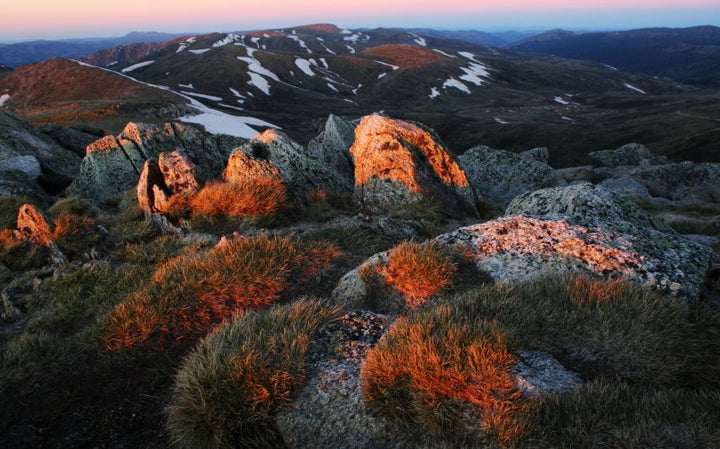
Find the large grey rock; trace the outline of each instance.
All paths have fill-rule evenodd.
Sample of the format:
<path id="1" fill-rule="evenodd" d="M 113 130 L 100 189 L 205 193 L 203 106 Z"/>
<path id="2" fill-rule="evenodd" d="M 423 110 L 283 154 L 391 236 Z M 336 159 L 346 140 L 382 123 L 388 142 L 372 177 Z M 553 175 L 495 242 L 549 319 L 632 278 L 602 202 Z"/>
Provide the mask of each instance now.
<path id="1" fill-rule="evenodd" d="M 38 127 L 38 131 L 50 137 L 68 150 L 79 155 L 80 157 L 84 157 L 87 146 L 91 144 L 99 138 L 104 136 L 102 130 L 79 126 L 70 128 L 54 124 L 45 124 Z"/>
<path id="2" fill-rule="evenodd" d="M 39 162 L 35 156 L 30 155 L 20 156 L 16 156 L 4 158 L 0 158 L 0 176 L 5 172 L 14 171 L 18 171 L 31 180 L 34 181 L 42 175 L 41 167 Z"/>
<path id="3" fill-rule="evenodd" d="M 414 202 L 424 198 L 429 198 L 438 202 L 450 213 L 477 215 L 476 202 L 477 198 L 464 172 L 451 153 L 444 148 L 432 131 L 414 124 L 373 114 L 362 118 L 355 130 L 355 141 L 350 150 L 355 163 L 355 197 L 363 205 L 371 209 L 385 210 L 404 203 Z"/>
<path id="4" fill-rule="evenodd" d="M 502 150 L 497 150 L 484 146 L 478 146 L 468 150 L 458 158 L 460 165 L 464 170 L 471 185 L 479 195 L 497 204 L 507 205 L 516 195 L 541 188 L 563 185 L 564 181 L 555 173 L 554 169 L 541 160 L 547 157 L 541 149 L 536 149 L 524 155 Z"/>
<path id="5" fill-rule="evenodd" d="M 666 198 L 676 201 L 707 202 L 720 203 L 720 163 L 694 163 L 687 161 L 678 163 L 634 168 L 627 175 L 645 185 L 652 196 Z"/>
<path id="6" fill-rule="evenodd" d="M 136 190 L 139 205 L 148 217 L 154 214 L 170 212 L 170 197 L 176 195 L 188 198 L 198 191 L 199 185 L 195 177 L 195 167 L 178 151 L 159 153 L 157 160 L 151 159 L 145 162 Z"/>
<path id="7" fill-rule="evenodd" d="M 195 128 L 184 124 L 170 123 L 155 125 L 136 123 L 129 123 L 120 135 L 103 137 L 87 147 L 86 154 L 82 161 L 80 174 L 69 188 L 69 193 L 85 198 L 102 202 L 136 186 L 146 160 L 158 157 L 160 153 L 177 151 L 195 166 L 198 181 L 219 177 L 223 169 L 232 146 L 224 146 L 218 143 L 224 141 L 218 136 L 206 136 Z M 232 140 L 224 144 L 233 143 L 237 145 L 239 140 Z"/>
<path id="8" fill-rule="evenodd" d="M 551 355 L 543 351 L 529 350 L 522 350 L 518 354 L 519 358 L 511 371 L 516 387 L 523 392 L 523 396 L 528 397 L 542 396 L 548 394 L 561 394 L 568 393 L 582 386 L 584 382 L 577 373 L 570 371 L 561 364 Z"/>
<path id="9" fill-rule="evenodd" d="M 545 189 L 524 194 L 514 199 L 506 210 L 506 217 L 495 221 L 460 229 L 454 233 L 439 237 L 441 241 L 457 243 L 465 242 L 474 251 L 478 268 L 489 273 L 496 280 L 506 279 L 512 282 L 560 272 L 586 272 L 625 278 L 651 289 L 674 296 L 697 298 L 702 288 L 713 254 L 710 248 L 687 239 L 652 218 L 626 197 L 587 183 L 560 188 Z"/>
<path id="10" fill-rule="evenodd" d="M 349 150 L 353 144 L 355 139 L 353 124 L 337 116 L 331 114 L 327 119 L 324 130 L 316 137 L 309 142 L 308 147 L 309 153 L 319 158 L 335 169 L 351 183 L 354 183 L 354 164 L 352 156 Z"/>
<path id="11" fill-rule="evenodd" d="M 291 193 L 301 198 L 313 190 L 321 190 L 327 193 L 336 194 L 349 194 L 353 191 L 351 183 L 320 158 L 312 155 L 303 147 L 279 131 L 269 129 L 255 137 L 252 141 L 237 148 L 234 153 L 242 152 L 256 161 L 266 161 L 271 163 L 280 173 L 288 186 Z M 252 164 L 258 169 L 259 164 Z"/>
<path id="12" fill-rule="evenodd" d="M 597 151 L 589 153 L 590 157 L 601 166 L 613 168 L 624 166 L 643 166 L 662 165 L 670 163 L 670 160 L 664 156 L 654 154 L 645 146 L 635 143 L 631 143 L 618 148 L 614 150 L 609 150 Z"/>
<path id="13" fill-rule="evenodd" d="M 608 178 L 599 183 L 600 186 L 608 190 L 621 194 L 644 199 L 651 199 L 652 196 L 646 186 L 642 182 L 627 176 L 622 176 L 620 177 Z"/>

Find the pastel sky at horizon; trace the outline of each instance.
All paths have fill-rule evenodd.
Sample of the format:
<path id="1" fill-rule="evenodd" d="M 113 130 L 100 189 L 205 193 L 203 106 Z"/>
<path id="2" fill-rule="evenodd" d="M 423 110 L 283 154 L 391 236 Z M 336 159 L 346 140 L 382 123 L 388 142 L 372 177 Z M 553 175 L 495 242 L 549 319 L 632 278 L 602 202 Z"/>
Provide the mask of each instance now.
<path id="1" fill-rule="evenodd" d="M 543 1 L 521 0 L 401 0 L 309 0 L 304 2 L 287 0 L 195 0 L 191 3 L 180 0 L 4 0 L 0 6 L 0 42 L 41 39 L 120 36 L 132 31 L 194 32 L 231 31 L 285 27 L 310 23 L 327 22 L 346 27 L 428 27 L 450 29 L 511 30 L 560 28 L 573 29 L 624 29 L 655 26 L 681 27 L 699 25 L 720 25 L 720 5 L 717 0 L 591 0 L 549 0 Z"/>

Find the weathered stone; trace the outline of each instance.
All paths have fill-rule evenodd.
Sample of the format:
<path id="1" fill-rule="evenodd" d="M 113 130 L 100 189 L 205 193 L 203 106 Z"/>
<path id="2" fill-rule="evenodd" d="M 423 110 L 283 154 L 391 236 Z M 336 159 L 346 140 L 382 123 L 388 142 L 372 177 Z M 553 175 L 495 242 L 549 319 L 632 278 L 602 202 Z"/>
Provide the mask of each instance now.
<path id="1" fill-rule="evenodd" d="M 688 161 L 677 163 L 636 168 L 629 172 L 628 176 L 645 185 L 651 195 L 655 197 L 661 197 L 676 201 L 708 202 L 720 203 L 720 163 L 701 163 L 697 164 Z"/>
<path id="2" fill-rule="evenodd" d="M 324 130 L 315 138 L 309 142 L 308 147 L 309 153 L 322 160 L 335 169 L 350 182 L 354 183 L 354 164 L 352 155 L 349 151 L 355 139 L 354 130 L 354 126 L 349 122 L 337 116 L 331 114 L 327 119 Z"/>
<path id="3" fill-rule="evenodd" d="M 433 133 L 414 124 L 373 114 L 363 118 L 355 130 L 355 141 L 350 150 L 355 163 L 355 196 L 360 203 L 370 208 L 388 209 L 398 204 L 416 201 L 423 198 L 430 198 L 440 203 L 448 212 L 477 214 L 475 193 L 472 189 L 464 172 L 450 153 L 440 143 Z"/>
<path id="4" fill-rule="evenodd" d="M 99 138 L 104 136 L 103 130 L 95 129 L 85 126 L 71 127 L 69 128 L 55 124 L 44 124 L 38 127 L 38 131 L 50 137 L 68 150 L 82 157 L 85 155 L 87 146 L 91 144 Z"/>
<path id="5" fill-rule="evenodd" d="M 240 176 L 238 169 L 244 164 L 253 172 L 265 176 L 273 173 L 272 165 L 281 174 L 291 193 L 297 197 L 301 198 L 314 189 L 334 194 L 349 194 L 352 190 L 351 184 L 323 161 L 316 157 L 311 155 L 300 145 L 279 131 L 269 129 L 254 138 L 252 141 L 237 148 L 231 158 L 235 167 L 232 172 L 226 172 L 226 176 Z M 250 158 L 242 158 L 236 155 L 239 150 Z"/>
<path id="6" fill-rule="evenodd" d="M 35 180 L 42 175 L 41 166 L 36 157 L 31 155 L 27 155 L 23 156 L 17 156 L 5 158 L 4 159 L 0 158 L 0 177 L 2 173 L 15 170 L 21 173 L 31 180 Z"/>
<path id="7" fill-rule="evenodd" d="M 27 239 L 39 244 L 46 245 L 52 241 L 52 232 L 48 223 L 42 213 L 31 204 L 23 204 L 18 211 L 17 225 L 17 229 L 16 233 L 18 238 Z"/>
<path id="8" fill-rule="evenodd" d="M 269 179 L 282 178 L 282 176 L 277 168 L 270 161 L 247 154 L 241 150 L 232 153 L 223 174 L 223 178 L 227 181 L 232 182 L 246 182 L 250 180 L 267 178 Z"/>
<path id="9" fill-rule="evenodd" d="M 164 152 L 170 153 L 177 151 L 195 167 L 195 176 L 200 180 L 216 178 L 222 170 L 229 154 L 229 149 L 219 144 L 220 138 L 216 136 L 206 136 L 196 129 L 187 125 L 172 123 L 156 125 L 129 123 L 117 137 L 109 136 L 103 137 L 87 147 L 86 155 L 82 162 L 80 174 L 70 187 L 69 192 L 82 197 L 102 202 L 136 186 L 146 160 L 157 158 Z"/>
<path id="10" fill-rule="evenodd" d="M 607 150 L 591 152 L 588 156 L 599 164 L 606 167 L 614 168 L 624 166 L 647 166 L 668 164 L 670 161 L 664 156 L 654 154 L 645 146 L 635 143 L 630 143 L 614 150 Z"/>
<path id="11" fill-rule="evenodd" d="M 608 190 L 621 194 L 633 196 L 644 199 L 649 199 L 652 197 L 646 186 L 642 183 L 634 179 L 627 176 L 623 176 L 615 178 L 608 178 L 598 184 Z"/>
<path id="12" fill-rule="evenodd" d="M 584 383 L 580 376 L 564 367 L 551 355 L 543 351 L 523 350 L 519 352 L 519 359 L 511 370 L 516 387 L 523 392 L 523 396 L 528 397 L 540 396 L 553 393 L 563 394 L 571 392 L 575 389 L 581 387 Z"/>
<path id="13" fill-rule="evenodd" d="M 712 250 L 706 246 L 690 241 L 648 215 L 627 198 L 598 186 L 581 184 L 560 188 L 545 189 L 524 194 L 514 199 L 507 208 L 506 218 L 461 229 L 437 239 L 450 243 L 467 242 L 476 255 L 476 265 L 497 280 L 505 279 L 513 282 L 560 272 L 588 272 L 625 278 L 651 289 L 673 296 L 683 296 L 693 299 L 698 297 L 712 256 Z"/>
<path id="14" fill-rule="evenodd" d="M 544 157 L 542 149 L 529 150 L 533 152 L 526 155 L 517 154 L 503 150 L 497 150 L 484 146 L 478 146 L 468 150 L 458 158 L 460 165 L 466 173 L 469 182 L 479 195 L 497 204 L 507 205 L 516 195 L 541 188 L 565 185 L 562 180 L 549 165 L 538 160 Z"/>
<path id="15" fill-rule="evenodd" d="M 549 149 L 546 147 L 538 147 L 518 153 L 518 156 L 546 164 L 549 162 Z"/>

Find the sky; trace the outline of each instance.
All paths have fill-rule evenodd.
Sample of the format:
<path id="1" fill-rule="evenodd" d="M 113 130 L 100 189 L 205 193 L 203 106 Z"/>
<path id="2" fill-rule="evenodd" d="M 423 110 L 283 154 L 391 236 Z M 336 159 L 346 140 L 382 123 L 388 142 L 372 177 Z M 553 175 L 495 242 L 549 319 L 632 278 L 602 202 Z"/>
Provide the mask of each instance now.
<path id="1" fill-rule="evenodd" d="M 699 25 L 720 25 L 720 0 L 543 0 L 305 0 L 3 0 L 0 4 L 0 42 L 83 37 L 116 37 L 135 31 L 157 31 L 178 33 L 221 32 L 284 27 L 313 23 L 331 23 L 348 28 L 365 27 L 429 27 L 447 29 L 512 30 L 535 30 L 555 28 L 578 30 L 616 30 L 655 26 L 681 27 Z"/>

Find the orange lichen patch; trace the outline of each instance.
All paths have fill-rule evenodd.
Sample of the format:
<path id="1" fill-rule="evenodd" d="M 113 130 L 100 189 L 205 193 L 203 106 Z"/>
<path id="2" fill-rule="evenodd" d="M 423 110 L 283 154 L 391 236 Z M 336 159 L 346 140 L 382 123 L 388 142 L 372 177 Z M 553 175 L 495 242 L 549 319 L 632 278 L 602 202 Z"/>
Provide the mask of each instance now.
<path id="1" fill-rule="evenodd" d="M 287 199 L 287 187 L 281 178 L 273 177 L 260 177 L 231 182 L 225 182 L 217 181 L 209 183 L 198 192 L 190 201 L 190 208 L 193 214 L 217 216 L 254 217 L 277 212 Z"/>
<path id="2" fill-rule="evenodd" d="M 564 220 L 548 221 L 522 216 L 516 216 L 497 220 L 471 227 L 473 233 L 479 236 L 472 242 L 472 250 L 478 259 L 489 255 L 506 252 L 512 252 L 519 255 L 536 254 L 554 254 L 582 261 L 595 272 L 605 274 L 636 268 L 641 263 L 641 256 L 624 248 L 609 247 L 611 236 L 601 231 L 590 231 L 583 227 L 573 225 Z"/>
<path id="3" fill-rule="evenodd" d="M 350 150 L 355 162 L 355 185 L 365 185 L 372 176 L 403 184 L 415 193 L 423 192 L 424 188 L 418 180 L 415 157 L 409 148 L 415 148 L 425 157 L 438 177 L 448 186 L 468 187 L 468 181 L 464 172 L 446 149 L 437 143 L 429 132 L 413 124 L 373 114 L 363 118 L 355 131 L 356 140 Z"/>
<path id="4" fill-rule="evenodd" d="M 202 335 L 215 325 L 230 318 L 239 311 L 265 306 L 276 301 L 284 291 L 311 280 L 341 254 L 335 246 L 321 242 L 307 244 L 280 237 L 257 236 L 246 238 L 239 236 L 222 241 L 212 249 L 202 252 L 187 252 L 168 261 L 157 269 L 147 287 L 130 295 L 127 299 L 117 306 L 110 319 L 104 343 L 108 349 L 116 350 L 142 343 L 155 334 L 164 334 L 174 338 Z"/>
<path id="5" fill-rule="evenodd" d="M 275 140 L 281 137 L 278 131 L 271 128 L 269 128 L 264 131 L 253 138 L 252 141 L 257 141 L 262 142 L 267 144 L 271 144 Z"/>
<path id="6" fill-rule="evenodd" d="M 261 30 L 259 31 L 255 31 L 249 32 L 244 34 L 251 37 L 281 37 L 286 36 L 289 34 L 276 30 Z"/>
<path id="7" fill-rule="evenodd" d="M 508 348 L 507 336 L 490 323 L 439 323 L 432 319 L 400 318 L 383 340 L 369 351 L 362 367 L 361 380 L 365 397 L 372 407 L 381 412 L 406 414 L 419 425 L 440 434 L 465 431 L 464 426 L 470 424 L 505 443 L 509 442 L 521 433 L 524 427 L 522 416 L 527 408 L 515 386 L 510 371 L 516 360 Z M 441 320 L 449 318 L 452 313 L 447 306 L 441 306 L 434 313 Z M 477 326 L 491 328 L 483 335 L 477 335 Z M 442 326 L 452 326 L 448 330 Z"/>
<path id="8" fill-rule="evenodd" d="M 341 31 L 337 26 L 330 24 L 321 23 L 319 24 L 312 24 L 294 27 L 294 28 L 299 30 L 304 29 L 319 31 L 330 33 L 335 33 Z"/>
<path id="9" fill-rule="evenodd" d="M 101 138 L 95 141 L 86 147 L 86 154 L 98 153 L 107 152 L 113 149 L 117 148 L 118 143 L 115 137 L 109 135 Z"/>
<path id="10" fill-rule="evenodd" d="M 433 51 L 421 47 L 404 44 L 389 44 L 366 49 L 360 53 L 378 58 L 384 62 L 398 66 L 400 70 L 405 70 L 416 69 L 443 62 L 448 59 L 447 58 Z"/>
<path id="11" fill-rule="evenodd" d="M 457 264 L 453 262 L 451 255 L 442 245 L 436 242 L 421 244 L 410 242 L 404 242 L 393 248 L 388 254 L 387 265 L 377 268 L 386 283 L 405 295 L 406 305 L 411 308 L 417 307 L 425 302 L 430 297 L 451 284 L 457 271 Z"/>

